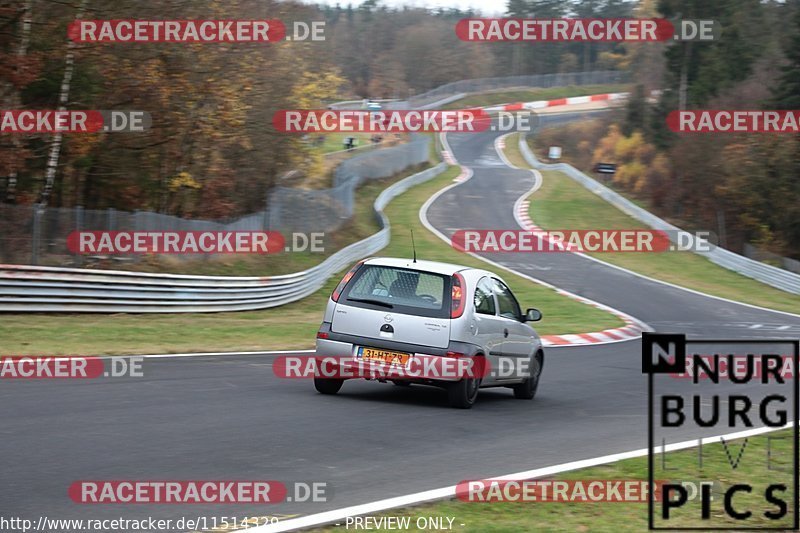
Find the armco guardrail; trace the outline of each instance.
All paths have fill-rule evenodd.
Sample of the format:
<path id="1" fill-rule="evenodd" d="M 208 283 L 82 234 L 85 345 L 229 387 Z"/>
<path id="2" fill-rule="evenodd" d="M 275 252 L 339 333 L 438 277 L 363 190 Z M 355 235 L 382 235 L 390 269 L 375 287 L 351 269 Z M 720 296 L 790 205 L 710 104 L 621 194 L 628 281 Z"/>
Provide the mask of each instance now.
<path id="1" fill-rule="evenodd" d="M 601 197 L 627 214 L 655 229 L 662 230 L 678 230 L 680 229 L 642 208 L 567 163 L 548 164 L 540 162 L 529 148 L 524 135 L 519 135 L 519 148 L 526 161 L 533 167 L 537 169 L 556 170 L 563 172 L 589 190 Z M 719 247 L 715 247 L 710 251 L 699 251 L 695 252 L 718 265 L 782 290 L 796 294 L 800 294 L 800 275 L 756 261 Z"/>
<path id="2" fill-rule="evenodd" d="M 389 243 L 390 223 L 383 210 L 390 200 L 417 184 L 430 180 L 445 170 L 447 164 L 441 163 L 436 166 L 399 181 L 382 192 L 373 204 L 382 227 L 379 232 L 337 252 L 318 265 L 305 271 L 286 275 L 266 277 L 248 277 L 198 276 L 14 265 L 0 265 L 0 312 L 99 312 L 158 313 L 211 312 L 253 310 L 275 307 L 298 300 L 320 289 L 330 277 L 356 261 L 379 251 Z"/>

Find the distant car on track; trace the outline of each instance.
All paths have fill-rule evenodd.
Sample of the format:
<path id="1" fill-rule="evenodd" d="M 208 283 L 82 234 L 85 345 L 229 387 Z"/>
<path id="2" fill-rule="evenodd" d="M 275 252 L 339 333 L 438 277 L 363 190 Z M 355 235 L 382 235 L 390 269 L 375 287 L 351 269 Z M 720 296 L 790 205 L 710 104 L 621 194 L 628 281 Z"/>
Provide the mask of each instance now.
<path id="1" fill-rule="evenodd" d="M 391 367 L 399 372 L 413 363 L 440 364 L 450 358 L 460 359 L 467 358 L 485 365 L 486 374 L 442 375 L 416 375 L 400 379 L 376 379 L 402 385 L 417 383 L 446 387 L 452 407 L 471 408 L 481 387 L 510 387 L 518 399 L 533 399 L 536 393 L 544 361 L 541 339 L 528 322 L 541 320 L 541 312 L 531 307 L 523 314 L 516 298 L 503 280 L 491 271 L 438 262 L 392 258 L 372 258 L 358 263 L 346 274 L 329 298 L 322 323 L 317 334 L 316 357 L 336 357 L 339 365 L 358 365 L 380 371 Z M 347 377 L 331 377 L 315 376 L 315 387 L 321 394 L 337 394 Z"/>

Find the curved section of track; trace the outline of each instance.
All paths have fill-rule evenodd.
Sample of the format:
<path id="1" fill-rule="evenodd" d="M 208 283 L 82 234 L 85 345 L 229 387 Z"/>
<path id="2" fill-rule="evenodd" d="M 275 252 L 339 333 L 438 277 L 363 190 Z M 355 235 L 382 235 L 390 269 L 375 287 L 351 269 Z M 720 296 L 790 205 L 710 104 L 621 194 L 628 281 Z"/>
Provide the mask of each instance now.
<path id="1" fill-rule="evenodd" d="M 753 307 L 697 293 L 635 275 L 622 269 L 573 253 L 529 254 L 479 254 L 485 258 L 558 287 L 599 302 L 638 318 L 659 331 L 677 331 L 689 335 L 716 336 L 720 338 L 734 338 L 777 337 L 796 338 L 800 329 L 800 317 Z M 515 207 L 520 198 L 527 196 L 534 185 L 535 177 L 531 171 L 508 167 L 497 152 L 494 141 L 503 132 L 489 132 L 477 134 L 450 134 L 448 140 L 451 150 L 460 164 L 473 170 L 472 178 L 440 195 L 427 209 L 427 218 L 431 224 L 448 237 L 466 226 L 475 229 L 520 229 L 515 214 Z M 542 117 L 542 123 L 568 120 L 574 117 L 566 116 Z M 750 328 L 751 323 L 790 327 L 783 330 L 772 328 Z"/>
<path id="2" fill-rule="evenodd" d="M 646 393 L 637 341 L 549 350 L 539 395 L 534 402 L 518 401 L 505 389 L 482 391 L 475 409 L 467 411 L 448 409 L 444 391 L 423 387 L 402 388 L 363 382 L 347 382 L 337 397 L 318 396 L 308 381 L 276 379 L 272 372 L 273 354 L 146 359 L 143 377 L 98 380 L 0 381 L 0 469 L 3 473 L 0 496 L 4 516 L 75 518 L 261 516 L 273 514 L 309 514 L 455 484 L 462 480 L 489 477 L 645 447 L 646 437 Z M 800 317 L 766 311 L 670 287 L 572 254 L 486 255 L 491 260 L 635 316 L 658 330 L 718 337 L 776 336 L 743 326 L 749 322 L 787 326 L 780 336 L 798 337 Z M 196 479 L 326 481 L 333 487 L 333 499 L 325 503 L 287 503 L 271 506 L 79 506 L 68 499 L 67 486 L 80 479 Z M 447 235 L 460 228 L 517 228 L 512 206 L 532 187 L 532 173 L 506 167 L 494 149 L 494 132 L 478 134 L 449 136 L 450 145 L 459 161 L 474 172 L 473 178 L 439 196 L 427 213 L 432 224 Z M 686 431 L 685 439 L 700 436 Z"/>

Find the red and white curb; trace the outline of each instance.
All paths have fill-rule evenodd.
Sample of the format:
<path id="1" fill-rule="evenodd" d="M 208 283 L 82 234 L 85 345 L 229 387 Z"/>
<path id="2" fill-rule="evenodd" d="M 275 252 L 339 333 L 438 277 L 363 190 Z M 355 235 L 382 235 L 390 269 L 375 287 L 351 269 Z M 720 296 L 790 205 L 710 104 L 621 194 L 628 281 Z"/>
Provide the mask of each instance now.
<path id="1" fill-rule="evenodd" d="M 572 251 L 577 250 L 577 246 L 573 244 L 565 244 L 555 239 L 553 239 L 547 236 L 547 231 L 535 224 L 531 219 L 529 215 L 529 208 L 530 202 L 527 200 L 523 200 L 515 205 L 515 218 L 524 230 L 537 234 L 544 234 L 543 240 L 547 242 L 557 243 L 564 251 Z"/>
<path id="2" fill-rule="evenodd" d="M 652 331 L 644 323 L 625 313 L 591 300 L 561 289 L 531 277 L 522 275 L 535 282 L 550 287 L 559 294 L 609 313 L 621 319 L 626 325 L 619 327 L 595 332 L 555 335 L 546 335 L 541 337 L 543 346 L 563 346 L 608 343 L 624 341 L 639 338 L 643 331 Z M 534 187 L 519 199 L 514 206 L 514 216 L 520 226 L 525 230 L 544 233 L 546 231 L 534 224 L 529 215 L 529 201 L 525 199 L 541 186 L 541 175 L 533 170 L 536 181 Z M 541 107 L 560 105 L 570 105 L 594 101 L 624 98 L 628 93 L 607 94 L 576 97 L 547 101 Z M 506 137 L 511 134 L 506 134 L 495 139 L 495 150 L 506 165 L 517 169 L 507 158 L 504 153 Z M 458 164 L 447 141 L 445 133 L 440 133 L 443 148 L 442 153 L 444 160 L 450 164 Z M 427 207 L 444 189 L 429 199 L 420 211 L 423 224 L 431 231 L 447 242 L 447 238 L 436 230 L 428 223 L 423 213 L 427 211 Z M 474 175 L 472 169 L 461 166 L 461 174 L 453 180 L 455 185 L 466 181 Z M 470 254 L 497 266 L 509 270 L 505 267 L 474 254 Z M 518 276 L 523 274 L 514 271 Z M 536 101 L 528 104 L 538 104 Z M 493 108 L 484 108 L 488 111 Z"/>
<path id="3" fill-rule="evenodd" d="M 541 337 L 543 346 L 556 347 L 563 347 L 579 345 L 612 343 L 626 341 L 640 337 L 643 331 L 653 331 L 647 325 L 631 316 L 605 305 L 561 289 L 553 285 L 471 252 L 466 253 L 499 269 L 505 270 L 532 282 L 550 288 L 559 294 L 609 313 L 621 319 L 626 325 L 620 327 L 595 332 L 555 335 L 546 335 Z M 536 179 L 534 186 L 518 199 L 514 207 L 514 215 L 521 227 L 535 231 L 544 231 L 533 224 L 527 214 L 528 202 L 526 198 L 535 192 L 541 185 L 541 176 L 538 172 L 531 170 Z M 445 242 L 451 244 L 450 240 L 430 223 L 427 217 L 427 210 L 438 197 L 460 183 L 452 183 L 431 196 L 420 209 L 419 214 L 420 220 L 426 228 Z M 495 139 L 495 148 L 504 147 L 507 134 Z M 503 161 L 512 168 L 516 168 L 508 160 L 502 150 L 497 149 L 498 154 Z M 450 152 L 450 148 L 447 142 L 445 134 L 441 134 L 442 143 L 446 151 Z M 528 228 L 521 222 L 520 217 L 524 214 L 529 222 Z M 469 172 L 467 177 L 463 181 L 470 179 L 473 174 L 471 169 L 461 166 Z"/>
<path id="4" fill-rule="evenodd" d="M 643 331 L 650 331 L 642 323 L 630 316 L 614 309 L 565 291 L 556 289 L 557 293 L 607 312 L 616 316 L 625 322 L 625 326 L 595 332 L 574 334 L 546 335 L 541 337 L 543 346 L 557 346 L 594 344 L 616 342 L 635 339 L 641 337 Z"/>
<path id="5" fill-rule="evenodd" d="M 596 332 L 573 334 L 551 335 L 542 336 L 543 346 L 581 345 L 614 342 L 639 338 L 643 331 L 651 331 L 646 325 L 631 316 L 612 308 L 555 287 L 556 292 L 567 297 L 610 313 L 625 322 L 625 326 Z M 529 214 L 530 201 L 522 199 L 515 204 L 514 215 L 518 223 L 524 230 L 539 233 L 547 232 L 533 222 Z M 541 186 L 541 175 L 535 172 L 537 180 L 532 191 L 524 196 L 527 196 Z"/>
<path id="6" fill-rule="evenodd" d="M 441 152 L 443 159 L 448 165 L 459 165 L 461 171 L 460 174 L 453 179 L 453 183 L 463 183 L 472 177 L 473 173 L 472 169 L 459 164 L 452 152 L 443 131 L 440 135 L 440 139 L 442 143 L 443 149 Z"/>
<path id="7" fill-rule="evenodd" d="M 550 100 L 544 100 L 528 102 L 521 102 L 504 104 L 497 106 L 487 107 L 483 109 L 488 112 L 503 111 L 517 111 L 527 109 L 541 109 L 551 107 L 582 104 L 601 101 L 610 101 L 626 99 L 629 95 L 626 91 L 621 93 L 610 93 L 580 96 Z"/>
<path id="8" fill-rule="evenodd" d="M 529 200 L 525 200 L 518 203 L 515 207 L 516 210 L 515 217 L 522 227 L 527 230 L 534 231 L 544 231 L 540 227 L 533 223 L 533 222 L 529 215 L 529 208 L 530 204 Z"/>
<path id="9" fill-rule="evenodd" d="M 472 169 L 468 167 L 460 166 L 461 172 L 453 181 L 456 183 L 462 183 L 466 181 L 471 178 L 473 173 Z"/>
<path id="10" fill-rule="evenodd" d="M 616 328 L 606 329 L 601 331 L 585 333 L 553 335 L 545 335 L 541 337 L 543 346 L 556 346 L 581 345 L 607 343 L 631 340 L 641 337 L 643 331 L 652 331 L 652 329 L 633 317 L 615 309 L 567 291 L 553 287 L 555 291 L 559 294 L 606 312 L 615 316 L 623 321 L 626 325 Z"/>
<path id="11" fill-rule="evenodd" d="M 642 326 L 639 321 L 615 309 L 601 305 L 593 301 L 571 293 L 556 289 L 558 293 L 591 306 L 609 312 L 626 323 L 622 327 L 589 333 L 579 333 L 567 335 L 546 335 L 542 337 L 542 343 L 546 346 L 558 346 L 566 344 L 594 344 L 600 342 L 611 342 L 639 338 L 642 334 Z M 522 229 L 536 233 L 547 233 L 542 228 L 533 223 L 529 214 L 530 201 L 524 200 L 516 204 L 514 215 Z"/>

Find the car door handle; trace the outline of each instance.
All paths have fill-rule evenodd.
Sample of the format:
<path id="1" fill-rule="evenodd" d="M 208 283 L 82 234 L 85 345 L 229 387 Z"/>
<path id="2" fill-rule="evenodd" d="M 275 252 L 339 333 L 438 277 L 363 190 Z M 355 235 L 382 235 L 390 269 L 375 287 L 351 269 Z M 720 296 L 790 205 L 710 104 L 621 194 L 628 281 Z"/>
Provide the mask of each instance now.
<path id="1" fill-rule="evenodd" d="M 509 333 L 508 329 L 504 329 L 504 337 L 508 337 Z"/>

